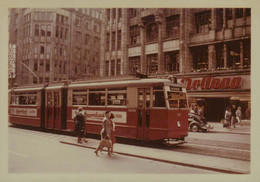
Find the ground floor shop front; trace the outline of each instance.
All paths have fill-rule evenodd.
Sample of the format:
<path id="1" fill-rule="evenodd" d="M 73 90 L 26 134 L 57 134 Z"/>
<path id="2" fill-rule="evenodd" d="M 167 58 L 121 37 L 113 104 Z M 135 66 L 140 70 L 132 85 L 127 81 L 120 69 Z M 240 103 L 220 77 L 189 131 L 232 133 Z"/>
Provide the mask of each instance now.
<path id="1" fill-rule="evenodd" d="M 190 107 L 193 105 L 199 107 L 203 105 L 205 109 L 204 114 L 208 121 L 213 121 L 217 122 L 221 121 L 224 117 L 226 108 L 234 103 L 238 107 L 239 105 L 242 109 L 242 119 L 250 119 L 251 98 L 251 94 L 250 75 L 248 72 L 229 72 L 231 73 L 215 74 L 192 74 L 183 76 L 178 78 L 178 82 L 182 83 L 186 86 L 188 101 Z"/>

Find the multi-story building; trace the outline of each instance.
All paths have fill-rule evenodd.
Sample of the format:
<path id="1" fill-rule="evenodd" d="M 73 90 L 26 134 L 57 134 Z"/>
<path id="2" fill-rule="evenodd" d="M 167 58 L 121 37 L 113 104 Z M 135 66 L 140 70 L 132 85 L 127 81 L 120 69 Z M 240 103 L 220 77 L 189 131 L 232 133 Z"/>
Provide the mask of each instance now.
<path id="1" fill-rule="evenodd" d="M 48 82 L 71 79 L 90 76 L 99 76 L 100 42 L 101 21 L 102 17 L 101 13 L 101 9 L 54 9 L 34 8 L 30 9 L 26 8 L 14 8 L 9 11 L 10 26 L 9 24 L 9 33 L 10 37 L 9 42 L 10 45 L 16 45 L 16 76 L 15 81 L 18 85 L 43 83 Z"/>
<path id="2" fill-rule="evenodd" d="M 245 8 L 232 8 L 172 9 L 128 9 L 112 8 L 103 10 L 105 24 L 102 24 L 101 47 L 101 55 L 100 72 L 101 76 L 107 76 L 135 74 L 137 69 L 148 76 L 167 77 L 174 74 L 178 81 L 186 84 L 190 104 L 197 104 L 206 106 L 206 115 L 209 120 L 220 120 L 224 115 L 225 108 L 233 102 L 242 106 L 243 114 L 250 105 L 250 74 L 251 60 L 250 56 L 251 48 L 251 9 Z"/>

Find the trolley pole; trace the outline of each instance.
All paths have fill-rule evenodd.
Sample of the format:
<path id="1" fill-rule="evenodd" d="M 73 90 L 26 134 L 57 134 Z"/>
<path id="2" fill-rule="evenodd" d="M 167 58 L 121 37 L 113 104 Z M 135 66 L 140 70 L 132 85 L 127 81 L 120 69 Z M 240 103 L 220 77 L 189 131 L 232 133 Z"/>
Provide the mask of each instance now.
<path id="1" fill-rule="evenodd" d="M 39 82 L 40 82 L 40 81 L 38 77 L 27 65 L 20 61 L 20 63 L 28 69 L 36 78 Z"/>

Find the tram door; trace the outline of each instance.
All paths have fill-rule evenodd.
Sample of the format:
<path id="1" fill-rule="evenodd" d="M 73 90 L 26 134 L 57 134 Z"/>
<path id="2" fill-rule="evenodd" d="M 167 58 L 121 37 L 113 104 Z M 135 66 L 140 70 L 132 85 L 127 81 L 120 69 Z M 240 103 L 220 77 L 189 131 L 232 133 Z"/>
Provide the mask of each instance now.
<path id="1" fill-rule="evenodd" d="M 137 134 L 139 139 L 148 139 L 149 134 L 150 120 L 150 115 L 151 99 L 151 95 L 150 88 L 139 88 L 138 91 L 138 129 Z"/>
<path id="2" fill-rule="evenodd" d="M 54 91 L 50 92 L 47 92 L 46 95 L 46 118 L 46 128 L 53 129 L 60 129 L 61 127 L 61 113 L 60 99 L 61 95 L 59 91 Z"/>

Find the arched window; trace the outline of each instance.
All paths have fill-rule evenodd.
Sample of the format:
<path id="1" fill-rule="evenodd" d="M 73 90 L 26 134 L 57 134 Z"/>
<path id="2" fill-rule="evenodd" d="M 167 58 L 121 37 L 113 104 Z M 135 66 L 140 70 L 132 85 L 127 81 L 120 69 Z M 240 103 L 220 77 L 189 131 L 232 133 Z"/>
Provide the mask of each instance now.
<path id="1" fill-rule="evenodd" d="M 35 27 L 35 36 L 39 36 L 39 25 L 36 24 Z"/>
<path id="2" fill-rule="evenodd" d="M 46 26 L 45 25 L 41 25 L 41 36 L 45 37 L 43 36 L 45 36 Z"/>

